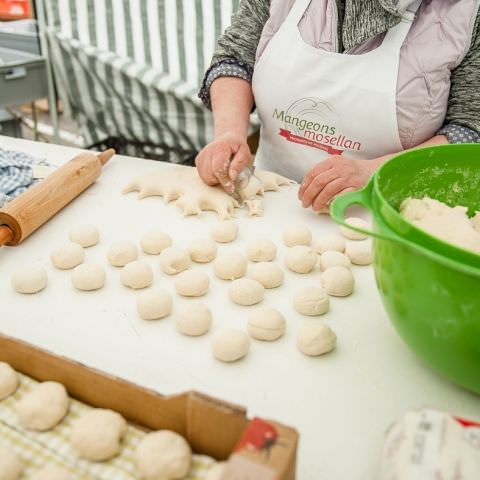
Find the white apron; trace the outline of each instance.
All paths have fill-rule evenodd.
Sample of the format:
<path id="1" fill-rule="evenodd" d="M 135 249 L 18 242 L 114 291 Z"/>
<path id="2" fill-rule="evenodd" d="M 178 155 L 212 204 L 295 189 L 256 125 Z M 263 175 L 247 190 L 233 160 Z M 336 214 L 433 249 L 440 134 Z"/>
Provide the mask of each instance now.
<path id="1" fill-rule="evenodd" d="M 300 34 L 298 24 L 312 0 L 296 0 L 286 19 L 272 39 L 255 66 L 252 84 L 257 110 L 261 122 L 260 141 L 255 163 L 260 168 L 274 171 L 300 182 L 310 169 L 328 156 L 339 155 L 359 159 L 370 159 L 403 150 L 398 131 L 396 107 L 397 81 L 401 48 L 406 38 L 421 0 L 415 1 L 404 15 L 402 21 L 387 32 L 382 45 L 372 51 L 358 55 L 341 54 L 318 49 L 305 43 Z"/>

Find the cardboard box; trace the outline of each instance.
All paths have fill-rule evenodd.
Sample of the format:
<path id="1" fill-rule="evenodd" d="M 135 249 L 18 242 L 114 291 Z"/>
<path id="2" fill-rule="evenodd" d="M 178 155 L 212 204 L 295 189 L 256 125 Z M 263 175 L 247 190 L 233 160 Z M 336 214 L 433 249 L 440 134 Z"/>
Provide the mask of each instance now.
<path id="1" fill-rule="evenodd" d="M 223 480 L 294 480 L 298 434 L 294 429 L 271 420 L 248 419 L 244 408 L 193 391 L 171 396 L 165 396 L 59 356 L 30 344 L 4 335 L 0 335 L 0 360 L 8 363 L 15 369 L 39 381 L 56 381 L 65 385 L 71 397 L 95 407 L 112 409 L 120 413 L 130 422 L 148 430 L 169 429 L 183 435 L 196 453 L 208 455 L 218 460 L 229 459 Z"/>

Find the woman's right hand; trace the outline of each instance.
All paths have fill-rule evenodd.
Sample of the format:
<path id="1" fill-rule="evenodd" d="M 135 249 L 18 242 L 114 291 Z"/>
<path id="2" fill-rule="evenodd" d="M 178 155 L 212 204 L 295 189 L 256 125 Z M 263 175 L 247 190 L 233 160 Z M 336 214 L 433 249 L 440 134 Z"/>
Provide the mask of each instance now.
<path id="1" fill-rule="evenodd" d="M 230 131 L 226 131 L 218 136 L 201 150 L 197 156 L 195 162 L 200 176 L 205 183 L 212 186 L 219 184 L 230 194 L 234 192 L 234 182 L 239 174 L 245 167 L 251 163 L 251 153 L 248 145 L 246 136 Z"/>

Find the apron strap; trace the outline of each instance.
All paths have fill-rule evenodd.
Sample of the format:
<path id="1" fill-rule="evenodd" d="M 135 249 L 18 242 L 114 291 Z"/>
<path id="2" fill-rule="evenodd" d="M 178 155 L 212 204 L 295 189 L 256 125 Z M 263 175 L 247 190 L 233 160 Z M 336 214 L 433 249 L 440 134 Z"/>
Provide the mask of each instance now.
<path id="1" fill-rule="evenodd" d="M 292 7 L 290 11 L 284 21 L 286 23 L 296 26 L 297 27 L 309 6 L 312 0 L 296 0 Z"/>
<path id="2" fill-rule="evenodd" d="M 422 2 L 422 0 L 414 0 L 407 9 L 402 16 L 400 23 L 388 30 L 380 48 L 388 48 L 399 51 L 404 43 L 412 25 L 415 19 L 416 13 Z"/>

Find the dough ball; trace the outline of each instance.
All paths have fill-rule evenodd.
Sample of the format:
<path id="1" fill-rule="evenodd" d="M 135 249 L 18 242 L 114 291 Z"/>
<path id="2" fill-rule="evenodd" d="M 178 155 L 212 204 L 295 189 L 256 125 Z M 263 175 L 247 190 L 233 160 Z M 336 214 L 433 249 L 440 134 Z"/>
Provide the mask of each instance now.
<path id="1" fill-rule="evenodd" d="M 260 239 L 248 242 L 247 247 L 247 255 L 250 261 L 255 262 L 266 262 L 271 261 L 275 259 L 277 253 L 277 249 L 275 245 L 271 240 L 265 239 Z"/>
<path id="2" fill-rule="evenodd" d="M 217 245 L 213 240 L 209 239 L 199 239 L 191 242 L 188 248 L 188 252 L 190 256 L 192 261 L 198 263 L 208 263 L 215 259 L 218 249 Z"/>
<path id="3" fill-rule="evenodd" d="M 367 239 L 362 241 L 348 241 L 346 244 L 345 254 L 349 257 L 352 263 L 356 265 L 371 265 L 373 257 L 372 246 L 371 241 Z"/>
<path id="4" fill-rule="evenodd" d="M 78 456 L 85 459 L 93 461 L 104 461 L 112 458 L 118 454 L 120 450 L 120 442 L 127 429 L 127 423 L 121 415 L 111 410 L 105 409 L 93 409 L 84 415 L 73 424 L 70 436 L 71 445 Z"/>
<path id="5" fill-rule="evenodd" d="M 286 327 L 286 323 L 282 314 L 274 308 L 267 307 L 258 309 L 252 313 L 248 319 L 247 327 L 250 334 L 255 339 L 267 341 L 273 341 L 278 339 L 285 333 Z"/>
<path id="6" fill-rule="evenodd" d="M 286 229 L 283 233 L 283 241 L 286 246 L 293 247 L 298 245 L 309 246 L 312 241 L 312 233 L 308 227 L 295 226 L 291 226 Z"/>
<path id="7" fill-rule="evenodd" d="M 222 476 L 224 473 L 226 469 L 226 462 L 218 462 L 215 464 L 209 469 L 205 478 L 205 480 L 222 480 Z"/>
<path id="8" fill-rule="evenodd" d="M 130 288 L 135 289 L 141 289 L 147 287 L 151 285 L 153 281 L 153 271 L 151 267 L 146 263 L 142 261 L 137 260 L 129 263 L 123 267 L 120 274 L 120 278 L 123 285 Z"/>
<path id="9" fill-rule="evenodd" d="M 178 294 L 187 297 L 199 297 L 205 295 L 209 288 L 210 281 L 208 275 L 199 270 L 188 270 L 179 274 L 175 281 L 175 288 Z"/>
<path id="10" fill-rule="evenodd" d="M 253 266 L 251 273 L 251 277 L 255 280 L 262 284 L 264 288 L 270 289 L 272 288 L 276 288 L 283 284 L 285 276 L 284 271 L 277 265 L 273 263 L 269 262 L 260 262 Z"/>
<path id="11" fill-rule="evenodd" d="M 342 266 L 335 266 L 329 268 L 323 272 L 321 279 L 321 284 L 329 295 L 342 297 L 347 296 L 353 293 L 354 286 L 355 282 L 353 274 L 350 269 Z"/>
<path id="12" fill-rule="evenodd" d="M 190 336 L 201 336 L 209 331 L 212 321 L 212 316 L 210 310 L 205 304 L 198 302 L 188 302 L 180 307 L 176 317 L 176 324 L 177 328 L 182 334 Z"/>
<path id="13" fill-rule="evenodd" d="M 239 305 L 248 306 L 256 304 L 262 301 L 264 297 L 265 290 L 262 284 L 255 280 L 247 278 L 242 278 L 233 281 L 229 287 L 228 291 L 230 300 Z"/>
<path id="14" fill-rule="evenodd" d="M 78 244 L 85 248 L 90 247 L 96 245 L 99 241 L 100 237 L 98 229 L 95 226 L 86 224 L 87 225 L 80 225 L 72 228 L 69 234 L 69 239 L 73 242 Z"/>
<path id="15" fill-rule="evenodd" d="M 142 250 L 147 254 L 154 255 L 158 255 L 165 249 L 172 245 L 172 238 L 167 233 L 160 231 L 152 231 L 142 236 L 140 243 Z"/>
<path id="16" fill-rule="evenodd" d="M 237 238 L 238 234 L 238 226 L 234 221 L 230 220 L 227 220 L 216 223 L 211 230 L 211 235 L 213 239 L 217 242 L 222 243 L 229 243 L 233 241 Z"/>
<path id="17" fill-rule="evenodd" d="M 6 398 L 12 394 L 17 390 L 19 382 L 18 376 L 14 369 L 7 363 L 3 362 L 0 362 L 0 401 Z"/>
<path id="18" fill-rule="evenodd" d="M 111 265 L 119 267 L 122 267 L 131 262 L 137 260 L 138 256 L 138 250 L 136 246 L 133 242 L 127 241 L 119 241 L 111 246 L 108 252 L 108 260 Z"/>
<path id="19" fill-rule="evenodd" d="M 11 282 L 14 289 L 19 293 L 29 294 L 38 293 L 46 287 L 48 282 L 47 272 L 44 268 L 32 266 L 23 268 L 15 272 L 12 277 Z"/>
<path id="20" fill-rule="evenodd" d="M 149 433 L 141 440 L 134 454 L 134 460 L 137 467 L 142 476 L 147 480 L 172 480 L 183 479 L 189 472 L 192 460 L 192 452 L 190 447 L 183 437 L 174 432 L 166 430 L 160 430 L 160 431 Z"/>
<path id="21" fill-rule="evenodd" d="M 313 244 L 313 249 L 316 253 L 321 254 L 327 251 L 337 251 L 341 253 L 345 252 L 345 246 L 346 244 L 345 239 L 343 236 L 336 234 L 331 234 L 327 235 L 324 235 L 318 240 Z"/>
<path id="22" fill-rule="evenodd" d="M 329 308 L 329 298 L 325 289 L 321 287 L 310 286 L 306 286 L 297 291 L 294 295 L 293 300 L 294 307 L 296 311 L 304 315 L 311 316 L 315 316 L 322 315 L 328 312 Z"/>
<path id="23" fill-rule="evenodd" d="M 184 250 L 179 248 L 173 247 L 168 247 L 164 249 L 160 255 L 160 266 L 162 270 L 165 274 L 172 275 L 177 274 L 189 268 L 191 264 L 191 260 L 189 254 Z"/>
<path id="24" fill-rule="evenodd" d="M 368 235 L 350 229 L 344 226 L 341 226 L 340 229 L 341 232 L 344 237 L 351 240 L 362 240 L 367 239 Z M 364 220 L 360 218 L 354 217 L 349 217 L 344 221 L 348 224 L 355 227 L 360 228 L 367 230 L 370 230 L 370 225 Z"/>
<path id="25" fill-rule="evenodd" d="M 317 260 L 317 254 L 310 248 L 306 246 L 299 246 L 301 245 L 290 248 L 285 257 L 285 265 L 292 271 L 298 273 L 305 274 L 311 272 L 315 267 Z"/>
<path id="26" fill-rule="evenodd" d="M 58 424 L 65 416 L 68 410 L 69 404 L 69 399 L 65 387 L 57 382 L 49 381 L 38 384 L 27 394 L 22 397 L 16 405 L 16 410 L 22 427 L 29 430 L 44 431 L 50 430 Z"/>
<path id="27" fill-rule="evenodd" d="M 163 318 L 169 315 L 172 311 L 173 302 L 172 297 L 168 292 L 161 289 L 156 288 L 154 289 L 150 289 L 138 295 L 137 300 L 137 309 L 141 318 L 145 320 L 155 320 Z"/>
<path id="28" fill-rule="evenodd" d="M 29 478 L 29 480 L 69 480 L 72 478 L 70 472 L 60 467 L 51 465 L 53 466 L 48 466 L 41 469 L 32 474 Z"/>
<path id="29" fill-rule="evenodd" d="M 213 353 L 216 359 L 225 362 L 233 362 L 241 359 L 248 353 L 250 342 L 249 336 L 244 332 L 238 329 L 232 328 L 227 328 L 218 332 L 214 337 L 212 343 Z"/>
<path id="30" fill-rule="evenodd" d="M 88 291 L 98 290 L 104 286 L 106 274 L 104 269 L 99 265 L 86 263 L 78 266 L 73 270 L 71 278 L 73 286 L 79 290 Z"/>
<path id="31" fill-rule="evenodd" d="M 320 267 L 322 271 L 333 266 L 343 266 L 350 269 L 351 263 L 350 258 L 346 255 L 337 251 L 327 251 L 320 255 Z"/>
<path id="32" fill-rule="evenodd" d="M 219 278 L 225 280 L 234 280 L 242 277 L 245 275 L 247 267 L 247 261 L 245 257 L 239 253 L 233 252 L 225 253 L 218 256 L 215 261 L 213 266 L 215 275 Z"/>
<path id="33" fill-rule="evenodd" d="M 297 339 L 298 347 L 303 354 L 310 356 L 318 356 L 330 352 L 335 348 L 336 342 L 336 336 L 329 326 L 319 322 L 315 321 L 305 324 L 300 330 Z"/>
<path id="34" fill-rule="evenodd" d="M 84 250 L 78 243 L 68 242 L 62 245 L 61 245 L 54 250 L 51 255 L 51 260 L 54 266 L 60 269 L 71 269 L 77 266 L 83 262 L 85 255 Z"/>
<path id="35" fill-rule="evenodd" d="M 0 480 L 15 480 L 19 479 L 23 469 L 22 465 L 19 460 L 16 454 L 9 448 L 0 444 Z"/>

